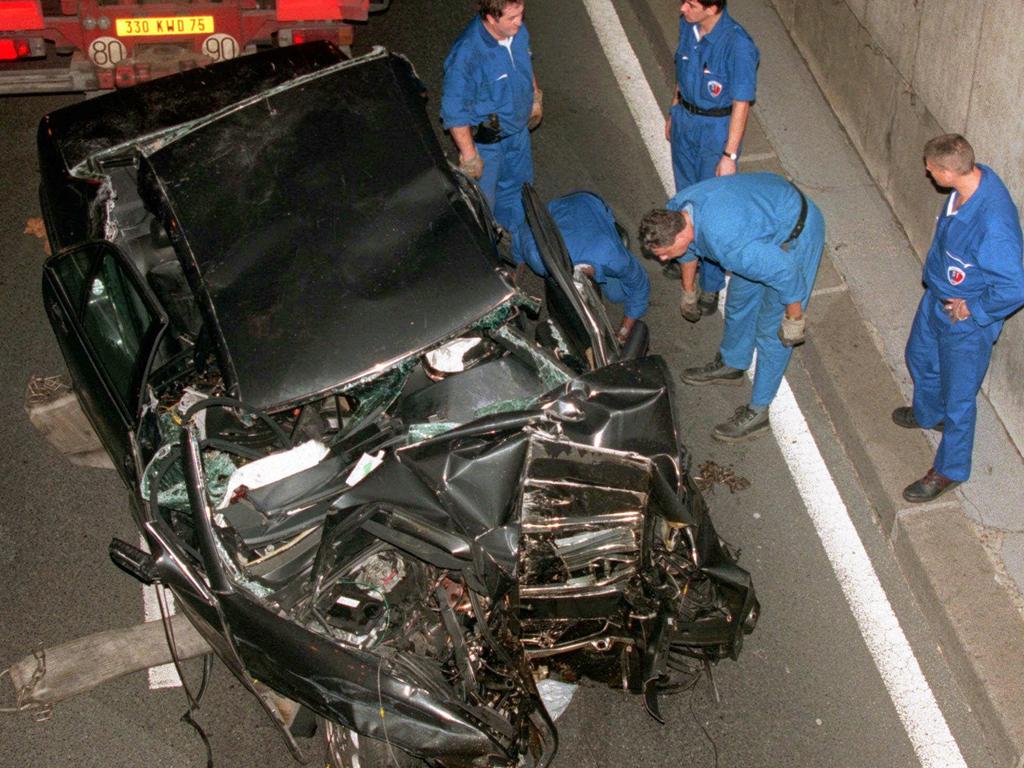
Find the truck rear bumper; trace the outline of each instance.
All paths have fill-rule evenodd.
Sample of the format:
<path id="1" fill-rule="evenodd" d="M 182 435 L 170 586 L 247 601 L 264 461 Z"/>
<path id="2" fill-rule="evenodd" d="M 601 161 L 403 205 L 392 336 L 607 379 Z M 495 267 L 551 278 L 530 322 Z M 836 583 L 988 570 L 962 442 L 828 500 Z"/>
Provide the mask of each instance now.
<path id="1" fill-rule="evenodd" d="M 92 67 L 78 67 L 72 66 L 64 68 L 49 68 L 6 70 L 0 69 L 0 95 L 56 93 L 89 91 L 98 89 L 98 83 Z"/>

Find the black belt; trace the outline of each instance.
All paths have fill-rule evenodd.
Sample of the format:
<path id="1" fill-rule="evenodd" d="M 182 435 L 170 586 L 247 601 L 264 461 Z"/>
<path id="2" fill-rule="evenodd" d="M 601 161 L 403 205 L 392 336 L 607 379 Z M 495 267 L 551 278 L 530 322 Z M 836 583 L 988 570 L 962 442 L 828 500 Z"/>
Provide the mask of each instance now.
<path id="1" fill-rule="evenodd" d="M 732 106 L 710 109 L 703 109 L 680 98 L 679 104 L 690 113 L 701 116 L 716 117 L 723 117 L 732 114 Z"/>
<path id="2" fill-rule="evenodd" d="M 474 143 L 488 145 L 498 143 L 508 137 L 508 134 L 503 133 L 500 121 L 497 115 L 492 113 L 488 117 L 487 121 L 471 127 L 471 133 Z"/>
<path id="3" fill-rule="evenodd" d="M 789 244 L 796 240 L 802 232 L 805 226 L 808 209 L 808 203 L 806 198 L 802 192 L 793 184 L 793 189 L 799 194 L 801 201 L 801 209 L 796 223 L 786 240 L 781 244 L 784 246 Z"/>

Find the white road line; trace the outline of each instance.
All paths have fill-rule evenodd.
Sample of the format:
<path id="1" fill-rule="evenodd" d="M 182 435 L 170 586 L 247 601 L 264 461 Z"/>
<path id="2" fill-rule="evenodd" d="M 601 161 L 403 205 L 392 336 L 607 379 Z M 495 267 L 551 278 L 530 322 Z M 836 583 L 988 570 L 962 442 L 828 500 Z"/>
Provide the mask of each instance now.
<path id="1" fill-rule="evenodd" d="M 916 659 L 855 528 L 788 383 L 785 379 L 770 409 L 773 432 L 853 614 L 921 765 L 925 768 L 966 768 L 966 763 Z M 668 145 L 664 140 L 663 115 L 610 0 L 583 0 L 603 49 L 644 140 L 668 196 L 674 191 Z"/>
<path id="2" fill-rule="evenodd" d="M 966 768 L 966 763 L 917 661 L 852 522 L 849 514 L 788 383 L 785 379 L 772 405 L 770 415 L 774 435 L 864 638 L 919 760 L 924 768 Z"/>
<path id="3" fill-rule="evenodd" d="M 612 4 L 607 0 L 583 0 L 606 57 L 610 64 L 665 190 L 671 195 L 674 185 L 669 142 L 665 138 L 665 115 L 658 103 L 635 54 L 627 38 Z"/>
<path id="4" fill-rule="evenodd" d="M 149 689 L 156 689 L 180 687 L 181 681 L 174 664 L 165 664 L 148 669 Z M 143 586 L 143 598 L 144 618 L 146 622 L 162 620 L 155 586 Z M 168 590 L 166 594 L 167 606 L 172 615 L 175 611 L 175 605 L 173 595 Z M 140 536 L 141 547 L 148 552 L 148 547 L 144 538 Z"/>

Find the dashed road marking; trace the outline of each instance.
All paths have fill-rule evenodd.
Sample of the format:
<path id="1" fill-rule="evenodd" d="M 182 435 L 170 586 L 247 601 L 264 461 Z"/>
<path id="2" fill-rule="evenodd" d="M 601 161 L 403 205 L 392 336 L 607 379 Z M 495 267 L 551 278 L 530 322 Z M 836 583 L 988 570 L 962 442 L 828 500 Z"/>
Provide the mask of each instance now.
<path id="1" fill-rule="evenodd" d="M 148 668 L 149 689 L 158 689 L 180 687 L 181 682 L 174 664 L 172 663 Z M 144 618 L 146 622 L 161 620 L 159 602 L 155 586 L 143 586 L 143 598 Z M 169 591 L 165 591 L 167 606 L 172 616 L 176 610 L 173 595 Z M 141 548 L 148 552 L 148 547 L 144 538 L 140 536 Z"/>

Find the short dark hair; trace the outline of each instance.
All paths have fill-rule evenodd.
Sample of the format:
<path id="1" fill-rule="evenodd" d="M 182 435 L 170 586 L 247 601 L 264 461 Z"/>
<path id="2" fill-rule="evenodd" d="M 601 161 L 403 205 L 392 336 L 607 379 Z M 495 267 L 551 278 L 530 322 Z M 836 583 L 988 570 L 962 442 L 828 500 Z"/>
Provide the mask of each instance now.
<path id="1" fill-rule="evenodd" d="M 672 245 L 679 233 L 686 229 L 686 220 L 680 212 L 666 209 L 652 209 L 645 214 L 641 220 L 639 227 L 639 240 L 641 247 L 646 254 L 653 254 L 653 248 L 664 248 Z"/>
<path id="2" fill-rule="evenodd" d="M 727 0 L 697 0 L 700 4 L 706 8 L 713 6 L 717 6 L 719 12 L 723 11 L 726 8 Z"/>
<path id="3" fill-rule="evenodd" d="M 940 135 L 929 140 L 925 145 L 923 154 L 926 162 L 930 161 L 944 169 L 962 175 L 969 173 L 975 168 L 975 155 L 972 146 L 962 135 L 953 133 Z"/>
<path id="4" fill-rule="evenodd" d="M 480 18 L 483 19 L 488 15 L 492 16 L 496 19 L 500 19 L 507 7 L 511 5 L 520 5 L 524 4 L 524 0 L 478 0 L 478 10 Z"/>

